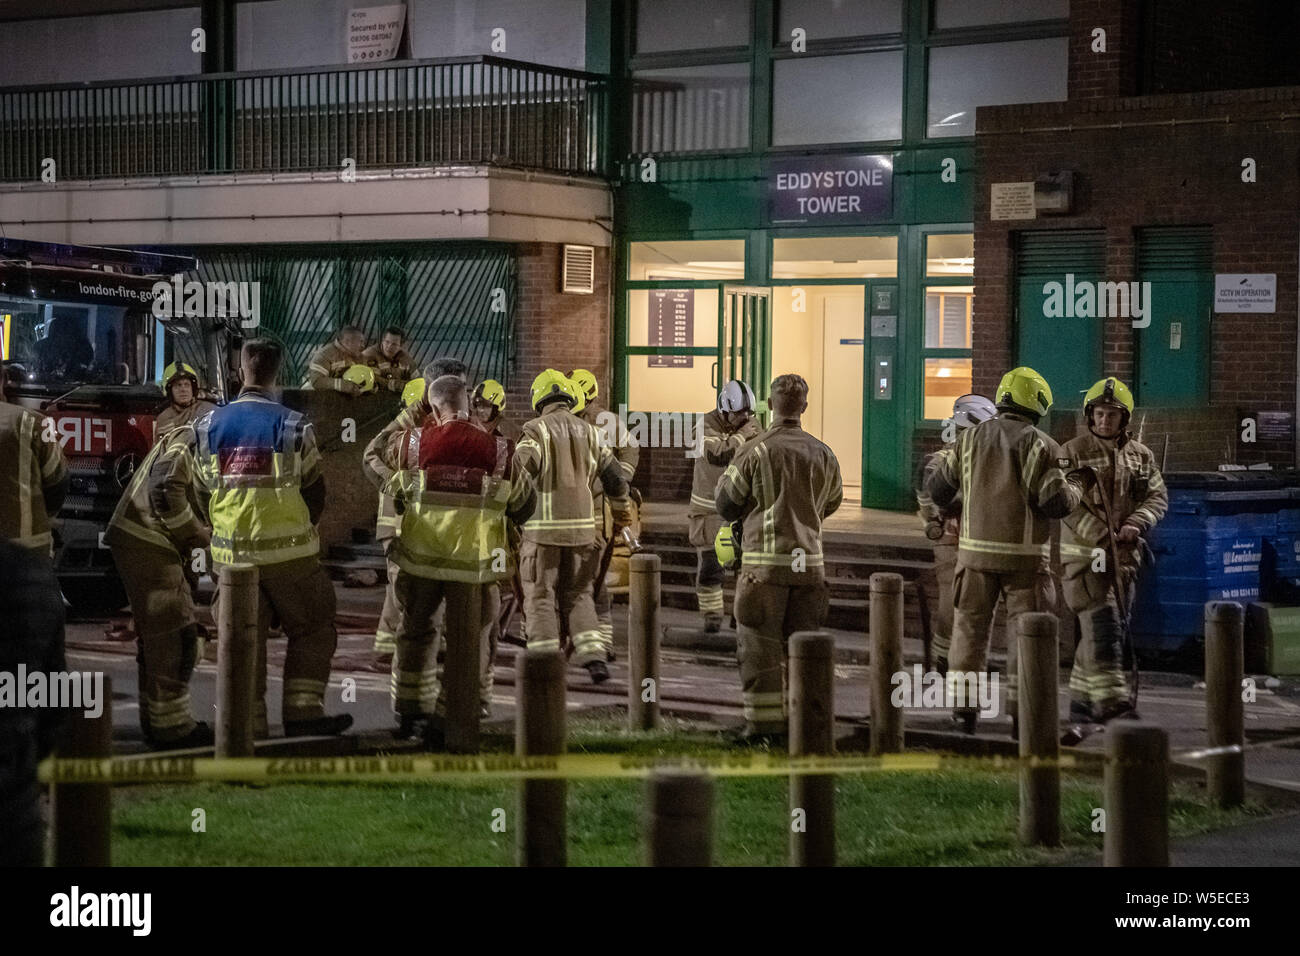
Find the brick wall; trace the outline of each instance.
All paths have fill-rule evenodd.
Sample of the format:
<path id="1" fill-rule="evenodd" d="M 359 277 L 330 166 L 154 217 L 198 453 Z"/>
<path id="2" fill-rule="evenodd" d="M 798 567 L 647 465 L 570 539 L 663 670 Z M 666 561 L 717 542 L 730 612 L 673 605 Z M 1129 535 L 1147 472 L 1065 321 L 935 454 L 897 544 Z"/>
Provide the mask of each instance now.
<path id="1" fill-rule="evenodd" d="M 1071 0 L 1068 78 L 1068 98 L 1072 100 L 1132 95 L 1137 92 L 1140 41 L 1139 28 L 1140 23 L 1139 4 L 1133 0 Z M 1105 52 L 1094 51 L 1094 32 L 1097 28 L 1105 31 Z"/>
<path id="2" fill-rule="evenodd" d="M 974 388 L 989 395 L 1013 360 L 1014 238 L 1019 229 L 1103 228 L 1107 234 L 1107 280 L 1133 281 L 1135 229 L 1145 226 L 1212 224 L 1214 272 L 1277 273 L 1276 314 L 1213 315 L 1209 404 L 1194 409 L 1148 408 L 1147 439 L 1153 446 L 1171 434 L 1169 467 L 1212 468 L 1234 455 L 1238 408 L 1296 411 L 1297 237 L 1300 232 L 1300 185 L 1295 162 L 1300 150 L 1300 87 L 983 108 L 977 117 L 975 225 Z M 1019 222 L 989 221 L 989 184 L 1032 180 L 1037 173 L 1060 169 L 1075 170 L 1075 208 L 1072 214 Z M 1131 382 L 1136 331 L 1124 317 L 1106 321 L 1103 344 L 1106 371 Z M 1253 459 L 1292 464 L 1294 443 L 1256 446 Z M 1257 162 L 1257 182 L 1243 184 L 1241 161 L 1248 156 Z M 1069 432 L 1069 416 L 1055 416 L 1051 428 Z"/>
<path id="3" fill-rule="evenodd" d="M 1141 92 L 1154 94 L 1249 88 L 1300 83 L 1300 71 L 1293 50 L 1293 39 L 1300 24 L 1300 11 L 1292 0 L 1236 0 L 1228 4 L 1215 0 L 1146 0 L 1144 29 L 1148 35 L 1141 63 L 1142 74 Z M 1104 0 L 1112 5 L 1119 0 Z"/>
<path id="4" fill-rule="evenodd" d="M 507 419 L 519 425 L 534 416 L 530 404 L 530 389 L 535 376 L 550 366 L 567 373 L 575 368 L 587 368 L 597 376 L 602 404 L 610 389 L 609 249 L 597 248 L 595 262 L 595 292 L 590 295 L 560 293 L 562 245 L 552 243 L 525 243 L 518 246 L 518 292 L 515 363 L 507 397 Z"/>

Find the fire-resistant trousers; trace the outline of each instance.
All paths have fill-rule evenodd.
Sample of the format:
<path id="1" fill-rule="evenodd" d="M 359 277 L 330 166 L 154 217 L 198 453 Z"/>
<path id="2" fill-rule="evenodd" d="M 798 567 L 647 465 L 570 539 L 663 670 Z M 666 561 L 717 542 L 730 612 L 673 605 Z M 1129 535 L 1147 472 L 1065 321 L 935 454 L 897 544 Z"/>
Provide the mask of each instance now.
<path id="1" fill-rule="evenodd" d="M 139 719 L 146 739 L 161 743 L 182 739 L 194 730 L 195 723 L 190 710 L 189 682 L 198 658 L 198 638 L 191 588 L 182 559 L 178 554 L 160 548 L 114 545 L 111 551 L 130 604 L 138 641 Z"/>
<path id="2" fill-rule="evenodd" d="M 699 611 L 706 621 L 719 621 L 725 616 L 724 599 L 724 570 L 717 558 L 714 546 L 716 535 L 724 523 L 721 517 L 716 515 L 697 515 L 689 517 L 689 542 L 697 549 L 696 591 Z"/>
<path id="3" fill-rule="evenodd" d="M 985 670 L 994 610 L 1000 595 L 1006 599 L 1007 663 L 1007 710 L 1013 716 L 1017 711 L 1017 623 L 1020 615 L 1032 612 L 1051 612 L 1055 603 L 1055 590 L 1050 573 L 1044 569 L 1029 571 L 984 571 L 958 565 L 954 577 L 954 611 L 953 634 L 949 667 L 949 674 L 981 673 Z"/>
<path id="4" fill-rule="evenodd" d="M 788 637 L 797 631 L 818 629 L 825 623 L 829 608 L 828 591 L 824 582 L 796 585 L 776 584 L 758 580 L 753 573 L 742 570 L 738 577 L 735 605 L 738 636 L 737 650 L 742 686 L 743 712 L 748 733 L 784 733 L 786 729 L 786 691 L 785 670 Z"/>
<path id="5" fill-rule="evenodd" d="M 941 670 L 945 669 L 951 651 L 954 611 L 953 587 L 957 560 L 957 545 L 953 543 L 937 543 L 933 544 L 934 566 L 937 588 L 938 608 L 933 620 L 931 650 L 933 659 Z"/>
<path id="6" fill-rule="evenodd" d="M 524 606 L 529 647 L 544 649 L 559 649 L 563 621 L 567 621 L 575 652 L 575 663 L 582 665 L 595 661 L 604 661 L 610 647 L 602 636 L 593 598 L 593 583 L 599 560 L 592 545 L 568 546 L 543 544 L 524 539 L 520 553 L 520 577 L 524 595 Z"/>
<path id="7" fill-rule="evenodd" d="M 1071 695 L 1070 715 L 1096 720 L 1103 718 L 1121 701 L 1127 700 L 1129 692 L 1124 666 L 1122 621 L 1110 574 L 1094 573 L 1088 564 L 1071 562 L 1063 567 L 1062 588 L 1067 605 L 1078 617 L 1079 633 L 1069 683 Z M 1134 597 L 1133 577 L 1126 574 L 1128 580 L 1126 598 L 1130 605 Z"/>

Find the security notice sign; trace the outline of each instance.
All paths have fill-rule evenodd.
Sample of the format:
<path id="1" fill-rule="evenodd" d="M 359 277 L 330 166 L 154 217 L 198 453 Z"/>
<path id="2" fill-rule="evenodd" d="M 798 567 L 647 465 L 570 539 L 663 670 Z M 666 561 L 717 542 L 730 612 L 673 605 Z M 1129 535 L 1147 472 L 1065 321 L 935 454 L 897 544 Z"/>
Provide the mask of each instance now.
<path id="1" fill-rule="evenodd" d="M 892 219 L 892 157 L 885 155 L 805 157 L 771 160 L 768 179 L 769 221 L 772 225 L 812 224 L 822 225 L 867 223 Z"/>
<path id="2" fill-rule="evenodd" d="M 348 63 L 388 61 L 395 58 L 401 40 L 405 22 L 406 8 L 404 4 L 394 4 L 376 7 L 356 8 L 349 11 L 347 29 L 347 59 Z"/>
<path id="3" fill-rule="evenodd" d="M 1276 313 L 1276 274 L 1215 274 L 1215 313 Z"/>
<path id="4" fill-rule="evenodd" d="M 1031 220 L 1036 218 L 1036 209 L 1034 187 L 1033 181 L 1020 183 L 992 183 L 990 189 L 990 220 Z"/>

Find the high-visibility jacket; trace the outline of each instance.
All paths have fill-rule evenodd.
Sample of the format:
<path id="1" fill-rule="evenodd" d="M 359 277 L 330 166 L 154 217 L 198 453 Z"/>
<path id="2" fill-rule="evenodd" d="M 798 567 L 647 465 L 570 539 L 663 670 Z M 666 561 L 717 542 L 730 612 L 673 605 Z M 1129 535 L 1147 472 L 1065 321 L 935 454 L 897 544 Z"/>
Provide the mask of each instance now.
<path id="1" fill-rule="evenodd" d="M 405 408 L 369 442 L 363 454 L 362 469 L 366 476 L 379 490 L 378 513 L 376 523 L 376 541 L 383 542 L 397 536 L 401 522 L 394 505 L 393 497 L 383 489 L 398 470 L 387 463 L 387 450 L 393 436 L 401 432 L 419 428 L 427 420 L 429 413 L 426 405 L 421 401 Z"/>
<path id="2" fill-rule="evenodd" d="M 739 430 L 733 431 L 729 429 L 720 412 L 715 409 L 704 416 L 700 427 L 703 433 L 701 456 L 694 461 L 691 495 L 687 513 L 688 517 L 716 514 L 715 497 L 718 482 L 738 451 L 746 442 L 759 434 L 758 424 L 752 418 Z"/>
<path id="3" fill-rule="evenodd" d="M 1089 432 L 1066 443 L 1062 451 L 1075 468 L 1089 466 L 1096 471 L 1099 483 L 1088 491 L 1077 508 L 1062 520 L 1061 559 L 1063 564 L 1093 562 L 1095 548 L 1102 548 L 1109 559 L 1109 544 L 1102 505 L 1102 484 L 1109 493 L 1112 519 L 1117 529 L 1128 523 L 1145 533 L 1162 519 L 1168 508 L 1167 490 L 1151 449 L 1124 433 L 1114 439 L 1103 439 Z M 1135 569 L 1140 563 L 1140 549 L 1120 547 L 1118 551 L 1122 562 Z"/>
<path id="4" fill-rule="evenodd" d="M 843 496 L 841 473 L 836 457 L 829 447 L 803 430 L 795 420 L 779 420 L 755 439 L 747 443 L 722 475 L 715 497 L 716 512 L 730 522 L 743 517 L 742 569 L 763 582 L 786 585 L 818 584 L 825 578 L 821 523 L 841 505 Z"/>
<path id="5" fill-rule="evenodd" d="M 579 416 L 597 429 L 602 444 L 612 451 L 624 480 L 630 484 L 635 474 L 639 461 L 639 445 L 626 427 L 625 423 L 598 403 L 588 402 Z M 592 486 L 594 520 L 597 533 L 602 537 L 607 536 L 606 513 L 603 488 L 599 476 L 595 476 Z"/>
<path id="6" fill-rule="evenodd" d="M 597 429 L 571 412 L 562 403 L 554 402 L 545 407 L 542 414 L 526 423 L 516 452 L 521 468 L 531 476 L 537 488 L 537 505 L 533 515 L 523 527 L 523 539 L 541 544 L 565 546 L 591 546 L 595 541 L 595 514 L 592 490 L 593 481 L 599 480 L 614 512 L 627 512 L 630 508 L 627 483 L 610 448 L 603 446 Z"/>
<path id="7" fill-rule="evenodd" d="M 237 399 L 201 420 L 196 426 L 198 478 L 202 489 L 211 496 L 208 511 L 212 526 L 212 558 L 218 564 L 274 565 L 318 554 L 318 534 L 302 491 L 323 481 L 314 430 L 304 416 L 271 400 L 263 390 L 246 387 Z"/>
<path id="8" fill-rule="evenodd" d="M 514 574 L 514 560 L 507 536 L 507 521 L 524 522 L 532 512 L 536 497 L 531 481 L 515 460 L 513 443 L 503 437 L 490 435 L 473 422 L 459 420 L 439 424 L 432 422 L 391 436 L 385 458 L 395 471 L 386 488 L 403 502 L 400 532 L 392 560 L 407 574 L 431 579 L 479 583 L 497 581 Z"/>
<path id="9" fill-rule="evenodd" d="M 158 414 L 154 424 L 154 438 L 155 442 L 159 440 L 168 432 L 177 427 L 194 423 L 213 410 L 218 407 L 209 401 L 195 400 L 188 406 L 180 408 L 170 403 Z"/>
<path id="10" fill-rule="evenodd" d="M 109 522 L 103 541 L 111 546 L 150 547 L 168 552 L 172 558 L 181 553 L 185 544 L 201 534 L 205 528 L 199 516 L 203 513 L 203 504 L 199 499 L 194 459 L 195 429 L 191 424 L 172 429 L 157 443 L 136 469 Z"/>
<path id="11" fill-rule="evenodd" d="M 1065 471 L 1071 465 L 1058 444 L 1023 416 L 1003 411 L 997 417 L 961 431 L 955 442 L 938 453 L 940 459 L 926 477 L 925 488 L 937 506 L 946 507 L 960 494 L 962 505 L 958 559 L 960 566 L 989 571 L 1035 571 L 1046 568 L 1049 557 L 1049 519 L 1063 517 L 1078 505 L 1083 489 L 1074 479 L 1067 479 Z"/>
<path id="12" fill-rule="evenodd" d="M 67 465 L 57 436 L 46 425 L 48 418 L 34 411 L 0 401 L 0 537 L 26 548 L 49 554 L 53 541 L 47 504 L 57 506 L 53 493 L 67 481 Z M 46 494 L 53 496 L 47 503 Z"/>
<path id="13" fill-rule="evenodd" d="M 401 386 L 416 376 L 414 360 L 403 348 L 390 360 L 383 353 L 381 344 L 377 343 L 363 350 L 360 357 L 362 364 L 368 365 L 376 370 L 376 378 L 393 390 L 400 391 Z M 397 386 L 387 384 L 391 382 L 398 382 Z"/>
<path id="14" fill-rule="evenodd" d="M 340 390 L 343 375 L 351 366 L 364 363 L 360 355 L 346 351 L 337 341 L 332 341 L 316 349 L 310 357 L 304 388 L 316 390 Z"/>

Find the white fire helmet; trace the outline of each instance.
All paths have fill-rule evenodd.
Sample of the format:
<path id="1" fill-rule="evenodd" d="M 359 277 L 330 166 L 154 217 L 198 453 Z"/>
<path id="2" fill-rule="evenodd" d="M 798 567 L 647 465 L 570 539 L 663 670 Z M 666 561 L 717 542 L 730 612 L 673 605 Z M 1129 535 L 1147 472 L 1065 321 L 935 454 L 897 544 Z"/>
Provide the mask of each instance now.
<path id="1" fill-rule="evenodd" d="M 967 428 L 993 418 L 997 416 L 997 408 L 991 400 L 983 396 L 975 394 L 967 394 L 960 397 L 954 402 L 952 419 L 958 428 Z"/>
<path id="2" fill-rule="evenodd" d="M 717 408 L 721 412 L 753 412 L 756 406 L 755 395 L 747 384 L 739 380 L 731 380 L 723 387 L 718 396 Z"/>

